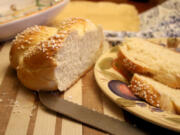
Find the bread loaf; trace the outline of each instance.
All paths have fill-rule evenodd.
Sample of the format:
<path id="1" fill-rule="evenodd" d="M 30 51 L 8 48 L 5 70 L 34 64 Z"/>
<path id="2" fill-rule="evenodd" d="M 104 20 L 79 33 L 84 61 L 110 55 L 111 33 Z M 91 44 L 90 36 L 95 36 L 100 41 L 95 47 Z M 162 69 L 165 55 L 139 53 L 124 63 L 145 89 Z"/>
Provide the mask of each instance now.
<path id="1" fill-rule="evenodd" d="M 68 89 L 71 85 L 77 81 L 86 71 L 92 67 L 95 62 L 96 58 L 100 55 L 102 49 L 103 39 L 103 32 L 101 27 L 97 26 L 90 21 L 85 19 L 79 18 L 70 18 L 63 21 L 58 27 L 36 26 L 27 29 L 23 32 L 17 35 L 15 39 L 12 43 L 12 47 L 10 53 L 10 58 L 11 66 L 17 70 L 17 76 L 24 86 L 33 90 L 55 90 L 59 89 L 61 91 Z"/>
<path id="2" fill-rule="evenodd" d="M 127 38 L 123 44 L 124 45 L 120 46 L 120 50 L 118 56 L 120 60 L 121 58 L 122 63 L 127 69 L 133 73 L 137 73 L 147 75 L 156 80 L 160 82 L 173 88 L 180 88 L 180 54 L 166 48 L 145 40 L 146 39 L 134 38 Z"/>
<path id="3" fill-rule="evenodd" d="M 161 109 L 169 112 L 174 113 L 180 114 L 180 90 L 178 89 L 174 89 L 167 86 L 152 79 L 148 77 L 141 75 L 135 73 L 131 81 L 130 88 L 133 93 L 143 99 L 150 104 L 156 107 L 162 108 Z"/>

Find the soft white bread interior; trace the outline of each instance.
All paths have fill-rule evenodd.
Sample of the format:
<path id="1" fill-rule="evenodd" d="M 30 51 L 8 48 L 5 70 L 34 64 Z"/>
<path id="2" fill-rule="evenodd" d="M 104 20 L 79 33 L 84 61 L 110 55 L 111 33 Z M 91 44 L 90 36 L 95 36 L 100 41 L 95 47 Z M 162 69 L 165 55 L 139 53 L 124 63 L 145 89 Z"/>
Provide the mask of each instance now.
<path id="1" fill-rule="evenodd" d="M 171 88 L 150 78 L 145 76 L 141 75 L 135 73 L 131 81 L 131 83 L 129 86 L 132 92 L 136 95 L 143 99 L 153 106 L 161 108 L 163 110 L 174 113 L 180 114 L 180 90 Z"/>
<path id="2" fill-rule="evenodd" d="M 173 88 L 180 88 L 180 54 L 166 48 L 145 40 L 146 39 L 134 38 L 127 38 L 124 42 L 122 46 L 120 46 L 120 50 L 118 56 L 120 60 L 121 58 L 122 63 L 127 69 L 133 73 L 138 73 L 148 75 L 154 79 L 160 82 Z"/>
<path id="3" fill-rule="evenodd" d="M 19 80 L 27 87 L 34 90 L 55 90 L 59 89 L 61 91 L 68 89 L 72 85 L 89 69 L 93 66 L 97 58 L 101 53 L 103 45 L 103 32 L 101 27 L 97 26 L 90 21 L 85 19 L 79 18 L 68 18 L 61 23 L 57 28 L 53 27 L 40 26 L 36 26 L 29 28 L 23 32 L 19 34 L 13 42 L 12 47 L 10 53 L 10 59 L 12 67 L 16 69 Z"/>

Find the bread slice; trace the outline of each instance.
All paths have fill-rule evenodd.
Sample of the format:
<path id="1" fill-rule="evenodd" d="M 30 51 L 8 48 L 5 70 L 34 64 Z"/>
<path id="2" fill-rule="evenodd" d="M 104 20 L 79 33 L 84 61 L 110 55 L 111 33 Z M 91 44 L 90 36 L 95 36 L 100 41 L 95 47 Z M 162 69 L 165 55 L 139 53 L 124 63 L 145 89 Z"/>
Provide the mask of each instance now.
<path id="1" fill-rule="evenodd" d="M 128 71 L 122 64 L 122 63 L 121 59 L 117 59 L 119 58 L 115 59 L 114 59 L 112 63 L 112 67 L 124 77 L 126 81 L 127 80 L 129 82 L 131 80 L 132 76 L 131 72 Z"/>
<path id="2" fill-rule="evenodd" d="M 127 69 L 133 73 L 137 73 L 147 75 L 160 82 L 173 88 L 180 88 L 180 54 L 166 48 L 145 40 L 146 39 L 134 38 L 127 38 L 123 44 L 124 45 L 120 46 L 120 50 L 118 55 L 119 59 L 122 59 L 122 63 Z"/>
<path id="3" fill-rule="evenodd" d="M 146 101 L 153 106 L 161 108 L 163 110 L 174 113 L 180 114 L 180 90 L 171 88 L 150 78 L 145 76 L 141 75 L 135 73 L 132 78 L 131 83 L 129 86 L 129 87 L 133 93 Z"/>
<path id="4" fill-rule="evenodd" d="M 11 65 L 17 70 L 17 74 L 20 81 L 28 88 L 35 90 L 55 90 L 59 89 L 61 91 L 66 90 L 78 80 L 88 70 L 92 67 L 96 60 L 99 55 L 101 54 L 103 41 L 104 41 L 103 34 L 101 27 L 97 26 L 90 21 L 85 19 L 79 18 L 68 18 L 61 23 L 58 27 L 54 28 L 52 26 L 53 31 L 55 29 L 53 32 L 49 30 L 42 31 L 41 26 L 38 26 L 29 28 L 28 32 L 24 32 L 17 37 L 14 42 L 11 50 L 10 57 Z M 42 39 L 38 38 L 45 35 L 49 35 Z M 33 32 L 34 29 L 39 32 Z M 21 52 L 17 51 L 22 48 Z M 26 43 L 22 42 L 26 39 Z M 40 34 L 44 32 L 44 35 Z M 18 39 L 21 37 L 21 40 Z"/>

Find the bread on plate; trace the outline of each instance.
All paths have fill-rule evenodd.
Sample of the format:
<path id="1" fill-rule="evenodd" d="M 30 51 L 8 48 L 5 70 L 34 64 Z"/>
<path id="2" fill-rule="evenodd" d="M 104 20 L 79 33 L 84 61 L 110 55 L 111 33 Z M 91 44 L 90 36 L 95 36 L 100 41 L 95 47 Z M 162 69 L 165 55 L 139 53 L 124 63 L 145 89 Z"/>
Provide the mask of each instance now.
<path id="1" fill-rule="evenodd" d="M 178 89 L 171 88 L 163 84 L 156 81 L 149 77 L 135 73 L 132 78 L 131 83 L 129 86 L 129 87 L 134 94 L 143 99 L 150 104 L 156 107 L 162 108 L 161 109 L 169 112 L 174 113 L 180 114 L 180 90 Z"/>
<path id="2" fill-rule="evenodd" d="M 180 54 L 167 48 L 161 46 L 140 38 L 127 38 L 120 47 L 120 50 L 118 55 L 119 59 L 121 59 L 123 66 L 131 72 L 133 73 L 137 73 L 147 75 L 152 78 L 170 87 L 175 88 L 180 88 Z"/>

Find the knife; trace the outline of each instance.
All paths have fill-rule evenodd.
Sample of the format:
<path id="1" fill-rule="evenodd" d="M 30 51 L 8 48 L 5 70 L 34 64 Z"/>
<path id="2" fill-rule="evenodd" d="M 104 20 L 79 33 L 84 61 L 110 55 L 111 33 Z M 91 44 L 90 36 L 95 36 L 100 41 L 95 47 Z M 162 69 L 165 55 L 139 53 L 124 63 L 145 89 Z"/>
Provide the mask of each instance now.
<path id="1" fill-rule="evenodd" d="M 56 95 L 49 92 L 39 92 L 39 96 L 40 100 L 43 105 L 51 110 L 52 110 L 65 116 L 82 123 L 101 130 L 114 135 L 145 135 L 145 133 L 139 129 L 133 126 L 126 122 L 123 122 L 119 120 L 100 113 L 89 109 L 80 105 L 79 105 L 63 99 Z"/>

